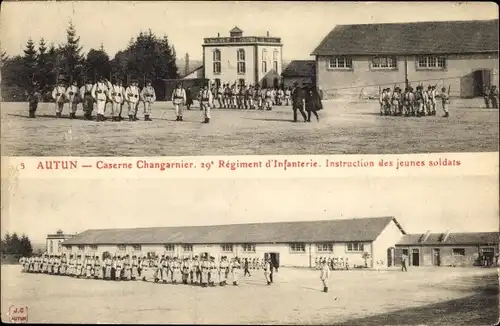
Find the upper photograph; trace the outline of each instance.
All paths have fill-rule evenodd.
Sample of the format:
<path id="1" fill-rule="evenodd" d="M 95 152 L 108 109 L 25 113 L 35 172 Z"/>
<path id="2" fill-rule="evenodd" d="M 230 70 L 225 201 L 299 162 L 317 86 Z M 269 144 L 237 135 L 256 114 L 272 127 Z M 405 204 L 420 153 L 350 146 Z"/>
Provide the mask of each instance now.
<path id="1" fill-rule="evenodd" d="M 399 154 L 453 152 L 499 152 L 499 33 L 498 6 L 494 3 L 435 2 L 429 3 L 394 2 L 340 3 L 308 2 L 103 2 L 7 2 L 2 4 L 0 37 L 1 71 L 1 156 L 136 156 L 375 154 Z"/>

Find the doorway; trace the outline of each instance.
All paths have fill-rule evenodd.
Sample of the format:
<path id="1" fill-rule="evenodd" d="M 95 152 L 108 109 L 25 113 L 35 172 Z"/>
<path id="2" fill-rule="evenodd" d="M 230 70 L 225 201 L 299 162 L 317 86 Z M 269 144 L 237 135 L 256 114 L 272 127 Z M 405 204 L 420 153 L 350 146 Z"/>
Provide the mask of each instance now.
<path id="1" fill-rule="evenodd" d="M 441 262 L 440 257 L 440 249 L 438 248 L 434 248 L 433 251 L 432 260 L 433 266 L 440 266 Z"/>
<path id="2" fill-rule="evenodd" d="M 412 261 L 411 265 L 414 266 L 419 266 L 419 261 L 420 263 L 419 256 L 419 249 L 412 249 Z"/>
<path id="3" fill-rule="evenodd" d="M 491 86 L 491 71 L 489 70 L 478 70 L 473 72 L 473 96 L 475 97 L 484 95 L 484 89 Z"/>

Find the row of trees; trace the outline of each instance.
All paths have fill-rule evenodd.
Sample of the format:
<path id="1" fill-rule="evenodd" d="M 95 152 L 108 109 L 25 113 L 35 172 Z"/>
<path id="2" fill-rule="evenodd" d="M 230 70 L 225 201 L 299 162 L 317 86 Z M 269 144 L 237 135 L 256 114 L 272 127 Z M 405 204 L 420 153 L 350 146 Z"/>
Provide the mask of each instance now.
<path id="1" fill-rule="evenodd" d="M 92 49 L 86 54 L 82 53 L 82 48 L 80 44 L 80 39 L 77 35 L 75 26 L 70 22 L 67 31 L 66 42 L 56 47 L 52 42 L 49 46 L 43 37 L 36 45 L 31 38 L 27 41 L 23 55 L 10 58 L 4 52 L 0 53 L 2 80 L 2 85 L 23 90 L 29 89 L 35 80 L 44 93 L 49 92 L 57 82 L 58 78 L 63 77 L 69 82 L 76 80 L 81 84 L 88 79 L 95 79 L 102 75 L 108 79 L 119 78 L 127 82 L 130 78 L 145 79 L 174 79 L 179 77 L 176 64 L 176 54 L 174 46 L 170 44 L 167 35 L 162 38 L 158 37 L 150 30 L 146 32 L 140 32 L 136 38 L 131 38 L 126 48 L 116 53 L 115 58 L 111 59 L 101 43 L 100 49 Z M 9 94 L 3 94 L 4 99 Z"/>
<path id="2" fill-rule="evenodd" d="M 2 256 L 7 255 L 11 255 L 22 256 L 27 257 L 32 255 L 33 250 L 30 239 L 26 235 L 22 235 L 20 238 L 15 232 L 11 236 L 8 232 L 1 241 L 1 250 Z"/>

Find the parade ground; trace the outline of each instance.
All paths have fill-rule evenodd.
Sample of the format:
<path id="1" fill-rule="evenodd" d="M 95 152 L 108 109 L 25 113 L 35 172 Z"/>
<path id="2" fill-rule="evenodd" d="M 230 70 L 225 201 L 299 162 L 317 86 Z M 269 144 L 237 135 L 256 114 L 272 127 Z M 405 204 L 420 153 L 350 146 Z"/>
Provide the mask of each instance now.
<path id="1" fill-rule="evenodd" d="M 270 111 L 218 109 L 213 110 L 210 124 L 202 124 L 203 117 L 198 107 L 184 113 L 184 122 L 176 122 L 172 102 L 159 102 L 154 104 L 152 122 L 144 122 L 142 112 L 137 116 L 141 121 L 106 122 L 84 121 L 79 107 L 76 120 L 70 120 L 67 104 L 61 119 L 54 119 L 54 103 L 41 103 L 37 112 L 38 119 L 28 119 L 28 104 L 1 102 L 2 155 L 11 156 L 157 156 L 224 155 L 329 154 L 391 154 L 457 152 L 494 152 L 499 150 L 498 110 L 481 108 L 481 99 L 462 100 L 456 99 L 452 101 L 449 118 L 442 118 L 442 110 L 438 104 L 437 116 L 425 117 L 400 117 L 380 116 L 377 100 L 324 100 L 324 110 L 320 111 L 320 121 L 316 122 L 314 115 L 311 123 L 292 123 L 292 107 L 279 106 Z M 128 114 L 124 105 L 124 118 Z"/>
<path id="2" fill-rule="evenodd" d="M 293 268 L 282 268 L 275 275 L 275 282 L 270 286 L 266 285 L 262 271 L 254 271 L 251 277 L 242 278 L 239 286 L 204 288 L 186 285 L 157 284 L 149 282 L 136 281 L 122 282 L 78 279 L 40 274 L 22 274 L 20 265 L 3 265 L 1 270 L 2 312 L 2 321 L 6 321 L 6 313 L 11 305 L 28 307 L 28 322 L 53 323 L 146 323 L 275 324 L 314 324 L 391 325 L 397 324 L 416 325 L 492 325 L 498 321 L 498 277 L 494 268 L 411 268 L 405 273 L 398 270 L 384 271 L 353 270 L 332 272 L 329 293 L 323 293 L 318 271 Z"/>

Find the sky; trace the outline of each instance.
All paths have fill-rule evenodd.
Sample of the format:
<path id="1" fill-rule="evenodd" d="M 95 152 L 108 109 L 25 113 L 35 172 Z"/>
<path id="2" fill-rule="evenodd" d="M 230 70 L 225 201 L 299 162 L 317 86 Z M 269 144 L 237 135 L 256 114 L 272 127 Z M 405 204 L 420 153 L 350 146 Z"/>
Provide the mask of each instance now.
<path id="1" fill-rule="evenodd" d="M 357 3 L 299 2 L 235 2 L 231 1 L 209 2 L 162 2 L 150 1 L 68 2 L 55 1 L 25 2 L 3 2 L 1 10 L 1 48 L 10 55 L 21 55 L 29 36 L 37 42 L 43 36 L 48 43 L 53 42 L 57 45 L 65 40 L 65 31 L 71 19 L 75 25 L 85 53 L 92 48 L 99 48 L 101 43 L 112 58 L 118 50 L 125 48 L 131 37 L 150 28 L 158 36 L 167 35 L 175 46 L 178 58 L 183 58 L 185 53 L 189 53 L 192 60 L 202 60 L 202 42 L 204 37 L 228 36 L 230 29 L 237 25 L 244 31 L 244 35 L 253 36 L 265 35 L 268 30 L 270 35 L 283 38 L 283 60 L 310 59 L 310 54 L 314 49 L 336 24 L 382 23 L 414 21 L 492 19 L 498 19 L 498 8 L 495 3 L 439 2 L 413 3 L 375 2 Z"/>
<path id="2" fill-rule="evenodd" d="M 486 177 L 472 176 L 468 177 L 382 177 L 323 178 L 253 179 L 127 179 L 123 178 L 83 179 L 54 179 L 48 184 L 46 179 L 18 179 L 2 189 L 2 236 L 6 232 L 26 233 L 34 242 L 43 243 L 47 234 L 61 229 L 68 233 L 82 232 L 88 229 L 197 225 L 212 225 L 259 222 L 302 221 L 363 217 L 394 216 L 408 233 L 422 233 L 426 231 L 443 232 L 448 229 L 453 232 L 498 231 L 499 222 L 498 191 L 498 176 Z"/>

